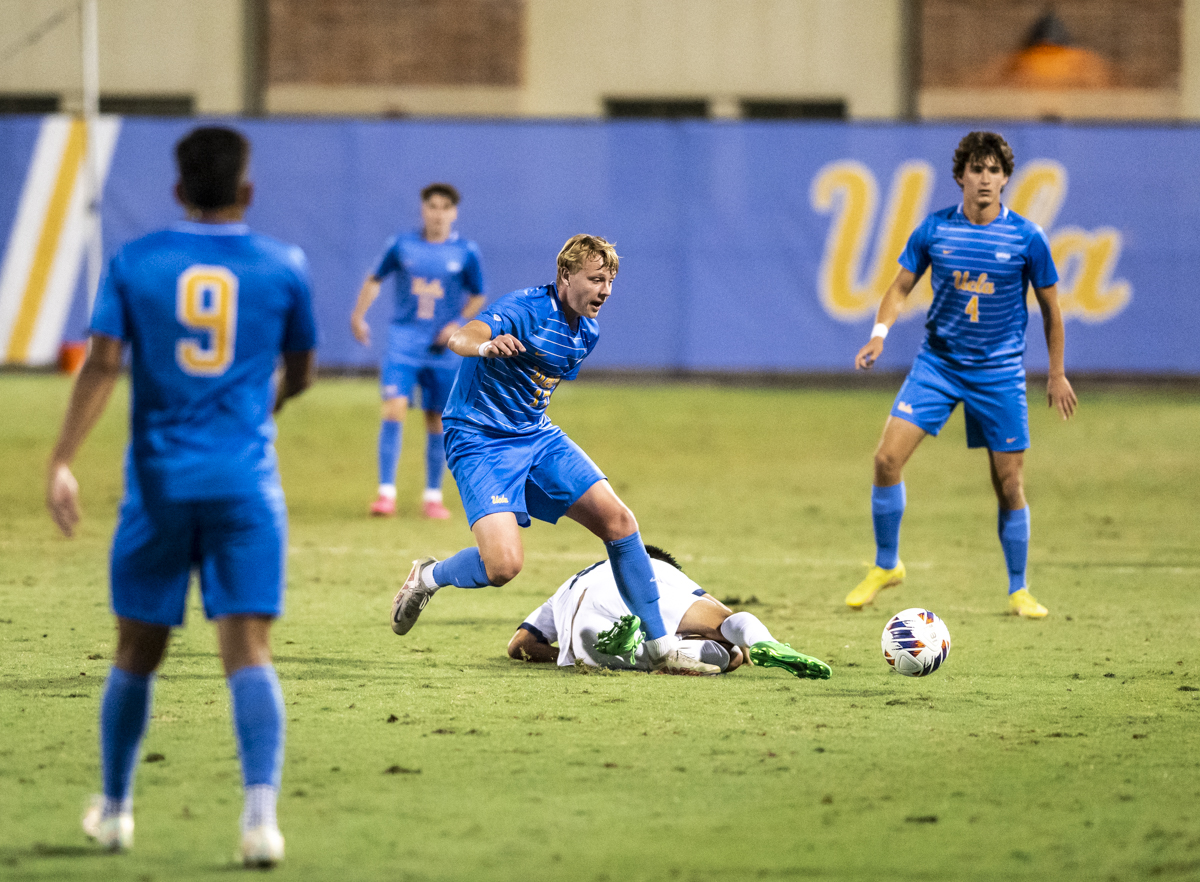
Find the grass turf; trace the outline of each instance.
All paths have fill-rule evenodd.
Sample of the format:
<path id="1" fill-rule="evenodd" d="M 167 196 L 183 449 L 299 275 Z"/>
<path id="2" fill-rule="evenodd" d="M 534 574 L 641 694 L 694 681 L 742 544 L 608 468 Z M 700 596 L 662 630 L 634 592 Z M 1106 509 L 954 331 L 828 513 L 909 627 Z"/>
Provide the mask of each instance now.
<path id="1" fill-rule="evenodd" d="M 288 748 L 280 816 L 289 851 L 280 879 L 503 880 L 554 876 L 580 880 L 853 879 L 1180 879 L 1200 876 L 1200 675 L 1194 649 L 1198 623 L 1200 403 L 1181 394 L 1088 393 L 1075 420 L 1064 425 L 1035 402 L 1026 472 L 1033 517 L 1031 587 L 1052 613 L 1041 623 L 1006 616 L 1004 571 L 984 453 L 965 449 L 961 417 L 920 448 L 906 472 L 909 501 L 901 545 L 910 578 L 858 614 L 841 604 L 870 557 L 869 460 L 891 397 L 888 393 L 569 384 L 557 391 L 551 415 L 591 454 L 638 516 L 646 538 L 673 551 L 696 581 L 761 618 L 778 638 L 833 665 L 831 681 L 798 681 L 775 669 L 745 669 L 715 680 L 563 670 L 508 661 L 503 648 L 517 623 L 571 573 L 600 556 L 599 542 L 570 522 L 526 531 L 526 571 L 505 588 L 440 592 L 409 637 L 395 638 L 386 625 L 389 601 L 413 556 L 451 553 L 471 541 L 451 487 L 452 522 L 418 518 L 423 442 L 418 419 L 407 426 L 397 519 L 370 520 L 377 396 L 371 381 L 325 380 L 282 414 L 279 450 L 292 515 L 288 610 L 273 639 L 289 715 Z M 106 550 L 119 494 L 125 408 L 123 387 L 77 461 L 87 518 L 74 542 L 58 537 L 42 506 L 42 471 L 70 386 L 58 376 L 0 376 L 0 636 L 6 673 L 0 691 L 0 879 L 226 879 L 235 845 L 241 783 L 213 634 L 194 603 L 162 669 L 136 787 L 137 847 L 127 856 L 98 855 L 77 829 L 83 797 L 98 788 L 96 711 L 114 640 L 106 595 Z M 889 672 L 879 653 L 879 631 L 892 612 L 920 604 L 946 619 L 955 643 L 947 664 L 931 678 L 910 680 Z"/>

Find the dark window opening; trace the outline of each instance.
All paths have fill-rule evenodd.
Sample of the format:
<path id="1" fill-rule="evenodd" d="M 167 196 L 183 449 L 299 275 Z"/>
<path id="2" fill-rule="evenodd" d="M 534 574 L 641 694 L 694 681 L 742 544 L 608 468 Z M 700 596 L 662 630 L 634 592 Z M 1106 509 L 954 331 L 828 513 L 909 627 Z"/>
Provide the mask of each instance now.
<path id="1" fill-rule="evenodd" d="M 847 105 L 844 99 L 809 100 L 771 100 L 747 99 L 740 102 L 742 115 L 745 119 L 766 120 L 839 120 L 847 118 Z"/>
<path id="2" fill-rule="evenodd" d="M 671 119 L 706 118 L 709 114 L 709 101 L 701 99 L 606 99 L 605 104 L 606 116 L 614 118 Z"/>
<path id="3" fill-rule="evenodd" d="M 0 93 L 0 114 L 49 114 L 58 112 L 61 104 L 60 96 L 53 94 L 34 94 Z"/>
<path id="4" fill-rule="evenodd" d="M 190 116 L 194 114 L 194 98 L 189 95 L 102 95 L 99 102 L 100 113 L 134 116 L 171 117 Z"/>

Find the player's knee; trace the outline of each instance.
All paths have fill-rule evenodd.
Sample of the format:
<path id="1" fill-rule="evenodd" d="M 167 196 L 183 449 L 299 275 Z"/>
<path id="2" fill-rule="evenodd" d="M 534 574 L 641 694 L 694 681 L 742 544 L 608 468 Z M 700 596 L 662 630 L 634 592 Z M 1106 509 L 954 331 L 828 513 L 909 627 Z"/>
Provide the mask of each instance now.
<path id="1" fill-rule="evenodd" d="M 492 552 L 483 559 L 490 585 L 498 587 L 506 584 L 518 575 L 523 567 L 523 552 L 519 549 L 505 549 L 499 552 Z"/>
<path id="2" fill-rule="evenodd" d="M 623 504 L 611 511 L 605 519 L 603 526 L 604 534 L 601 538 L 607 542 L 623 539 L 639 531 L 639 526 L 631 510 Z"/>
<path id="3" fill-rule="evenodd" d="M 874 455 L 874 471 L 876 479 L 876 483 L 882 486 L 888 486 L 898 482 L 903 465 L 902 460 L 892 452 L 880 448 Z M 882 484 L 879 483 L 882 478 Z"/>

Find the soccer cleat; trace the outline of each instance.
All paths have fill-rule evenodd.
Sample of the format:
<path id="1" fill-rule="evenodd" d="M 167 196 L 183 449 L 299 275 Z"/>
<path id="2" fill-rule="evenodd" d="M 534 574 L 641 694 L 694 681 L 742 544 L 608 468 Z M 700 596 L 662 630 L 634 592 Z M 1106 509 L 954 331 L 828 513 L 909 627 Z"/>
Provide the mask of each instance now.
<path id="1" fill-rule="evenodd" d="M 265 824 L 242 832 L 240 857 L 244 866 L 255 868 L 270 868 L 281 862 L 284 857 L 284 839 L 277 826 Z"/>
<path id="2" fill-rule="evenodd" d="M 396 635 L 405 635 L 411 630 L 420 614 L 436 590 L 424 586 L 421 581 L 421 575 L 425 567 L 434 565 L 438 561 L 431 556 L 413 561 L 413 566 L 407 578 L 393 600 L 391 615 L 391 628 Z"/>
<path id="3" fill-rule="evenodd" d="M 872 566 L 865 579 L 848 594 L 845 600 L 846 605 L 854 609 L 860 609 L 865 605 L 873 601 L 879 591 L 900 584 L 906 576 L 906 571 L 903 563 L 898 560 L 895 568 L 887 569 L 877 566 Z"/>
<path id="4" fill-rule="evenodd" d="M 394 515 L 396 507 L 396 498 L 380 493 L 370 507 L 370 513 L 372 516 L 387 517 Z"/>
<path id="5" fill-rule="evenodd" d="M 598 634 L 596 638 L 595 648 L 600 653 L 612 656 L 617 656 L 634 653 L 644 640 L 641 628 L 641 621 L 638 616 L 632 614 L 623 616 L 613 624 L 611 628 Z"/>
<path id="6" fill-rule="evenodd" d="M 132 812 L 124 812 L 108 817 L 103 817 L 104 795 L 93 795 L 81 821 L 82 828 L 86 835 L 107 850 L 114 852 L 129 850 L 132 846 L 134 827 Z"/>
<path id="7" fill-rule="evenodd" d="M 1031 618 L 1042 618 L 1048 615 L 1048 609 L 1037 601 L 1029 592 L 1027 588 L 1023 588 L 1009 594 L 1010 611 L 1017 616 Z"/>
<path id="8" fill-rule="evenodd" d="M 831 675 L 831 668 L 821 660 L 799 653 L 788 645 L 772 641 L 760 641 L 750 646 L 748 654 L 754 664 L 766 667 L 779 667 L 802 679 L 829 679 Z"/>
<path id="9" fill-rule="evenodd" d="M 689 657 L 678 648 L 671 650 L 664 656 L 653 663 L 653 672 L 660 674 L 691 676 L 715 676 L 721 674 L 720 667 Z"/>
<path id="10" fill-rule="evenodd" d="M 423 504 L 423 514 L 426 519 L 447 520 L 451 518 L 450 512 L 440 500 L 426 500 Z"/>

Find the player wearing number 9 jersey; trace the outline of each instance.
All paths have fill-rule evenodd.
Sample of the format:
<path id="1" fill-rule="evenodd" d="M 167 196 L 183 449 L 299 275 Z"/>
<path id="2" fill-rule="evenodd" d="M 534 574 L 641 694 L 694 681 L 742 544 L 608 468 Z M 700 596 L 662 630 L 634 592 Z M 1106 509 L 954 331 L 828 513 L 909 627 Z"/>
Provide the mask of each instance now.
<path id="1" fill-rule="evenodd" d="M 245 177 L 250 145 L 230 128 L 196 129 L 176 145 L 180 178 L 175 190 L 190 219 L 125 245 L 113 259 L 93 310 L 90 351 L 77 381 L 50 465 L 46 501 L 57 524 L 70 537 L 79 518 L 78 487 L 68 465 L 104 407 L 119 374 L 126 345 L 131 363 L 131 437 L 125 469 L 126 486 L 112 547 L 110 570 L 112 606 L 118 621 L 117 649 L 101 702 L 100 731 L 103 791 L 84 818 L 84 830 L 108 849 L 121 850 L 132 845 L 132 783 L 140 742 L 149 718 L 154 675 L 164 655 L 171 628 L 182 625 L 191 572 L 198 572 L 205 615 L 216 621 L 243 773 L 242 855 L 247 865 L 272 865 L 284 855 L 274 811 L 283 759 L 284 707 L 268 644 L 271 622 L 282 613 L 287 520 L 274 449 L 273 411 L 310 384 L 316 335 L 305 257 L 300 249 L 251 232 L 241 221 L 253 191 Z M 282 358 L 284 372 L 277 386 L 273 377 Z"/>
<path id="2" fill-rule="evenodd" d="M 872 601 L 879 590 L 899 584 L 906 574 L 898 555 L 900 524 L 906 502 L 902 469 L 926 434 L 937 435 L 959 402 L 963 403 L 969 447 L 987 447 L 992 481 L 999 505 L 998 532 L 1007 567 L 1010 611 L 1023 617 L 1043 618 L 1048 611 L 1030 595 L 1025 577 L 1031 525 L 1023 487 L 1023 457 L 1029 438 L 1023 358 L 1028 317 L 1026 293 L 1031 284 L 1040 307 L 1049 356 L 1048 401 L 1065 420 L 1073 414 L 1077 399 L 1065 375 L 1063 323 L 1056 292 L 1057 273 L 1042 229 L 1001 204 L 1001 193 L 1013 170 L 1013 151 L 1000 135 L 974 131 L 962 139 L 954 155 L 953 175 L 964 193 L 961 205 L 932 213 L 911 236 L 900 261 L 901 270 L 881 301 L 871 338 L 856 356 L 856 368 L 870 369 L 881 354 L 888 329 L 896 320 L 903 302 L 926 269 L 930 269 L 934 300 L 927 315 L 925 341 L 895 401 L 875 455 L 872 511 L 877 550 L 875 564 L 845 602 L 856 609 Z"/>

